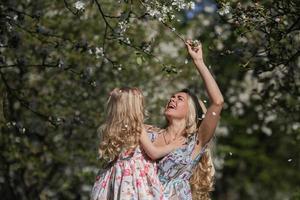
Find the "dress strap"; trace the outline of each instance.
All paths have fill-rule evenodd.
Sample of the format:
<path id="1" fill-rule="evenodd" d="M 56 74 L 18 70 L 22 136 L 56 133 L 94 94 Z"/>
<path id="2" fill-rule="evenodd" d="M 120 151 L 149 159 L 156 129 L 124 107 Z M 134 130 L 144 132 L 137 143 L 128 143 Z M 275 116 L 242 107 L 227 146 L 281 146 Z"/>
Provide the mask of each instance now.
<path id="1" fill-rule="evenodd" d="M 148 131 L 148 136 L 152 143 L 153 141 L 154 143 L 155 138 L 156 140 L 157 135 L 158 134 L 152 131 Z"/>
<path id="2" fill-rule="evenodd" d="M 146 131 L 148 134 L 148 136 L 152 143 L 153 141 L 154 143 L 154 141 L 157 137 L 159 133 L 162 129 L 159 128 L 154 126 L 145 124 Z"/>

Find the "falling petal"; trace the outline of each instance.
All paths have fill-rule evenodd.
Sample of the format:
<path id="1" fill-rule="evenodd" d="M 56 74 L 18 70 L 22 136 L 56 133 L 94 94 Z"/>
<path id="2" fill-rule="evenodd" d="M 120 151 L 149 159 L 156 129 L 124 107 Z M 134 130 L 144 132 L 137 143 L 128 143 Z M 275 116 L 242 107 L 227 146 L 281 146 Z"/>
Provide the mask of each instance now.
<path id="1" fill-rule="evenodd" d="M 229 155 L 232 156 L 232 152 L 229 152 Z"/>
<path id="2" fill-rule="evenodd" d="M 288 162 L 291 162 L 292 160 L 293 159 L 288 159 Z"/>

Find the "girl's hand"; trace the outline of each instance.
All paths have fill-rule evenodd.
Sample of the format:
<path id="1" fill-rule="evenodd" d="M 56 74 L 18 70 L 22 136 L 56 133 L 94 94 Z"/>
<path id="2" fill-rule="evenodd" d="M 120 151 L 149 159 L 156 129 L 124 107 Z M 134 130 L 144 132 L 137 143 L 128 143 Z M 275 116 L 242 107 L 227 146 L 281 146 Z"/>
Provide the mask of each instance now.
<path id="1" fill-rule="evenodd" d="M 188 51 L 190 55 L 194 61 L 197 60 L 203 60 L 203 57 L 202 46 L 200 42 L 189 40 L 188 39 L 185 43 Z"/>
<path id="2" fill-rule="evenodd" d="M 173 148 L 176 149 L 182 147 L 186 145 L 186 138 L 182 136 L 179 137 L 175 139 L 176 140 L 171 141 L 170 146 L 171 144 Z"/>

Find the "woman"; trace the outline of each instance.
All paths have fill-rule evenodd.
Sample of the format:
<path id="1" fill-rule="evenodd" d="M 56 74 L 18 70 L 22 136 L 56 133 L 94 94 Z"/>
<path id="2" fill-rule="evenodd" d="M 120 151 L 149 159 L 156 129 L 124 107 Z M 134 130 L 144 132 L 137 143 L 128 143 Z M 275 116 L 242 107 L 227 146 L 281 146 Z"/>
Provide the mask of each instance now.
<path id="1" fill-rule="evenodd" d="M 167 128 L 155 135 L 154 145 L 161 146 L 167 145 L 175 139 L 181 136 L 186 137 L 188 142 L 186 146 L 177 149 L 168 154 L 158 162 L 158 173 L 160 181 L 163 185 L 165 197 L 170 200 L 186 200 L 197 199 L 209 199 L 209 193 L 212 189 L 214 169 L 212 164 L 207 145 L 213 136 L 218 123 L 223 105 L 223 98 L 216 82 L 204 63 L 201 44 L 194 47 L 191 41 L 187 41 L 186 45 L 189 53 L 192 58 L 197 70 L 204 82 L 206 90 L 211 101 L 211 104 L 206 111 L 204 119 L 202 116 L 202 110 L 197 97 L 188 90 L 183 90 L 173 95 L 166 106 L 164 114 L 167 120 Z M 191 184 L 193 188 L 193 196 L 191 190 Z M 157 159 L 154 155 L 151 159 Z"/>

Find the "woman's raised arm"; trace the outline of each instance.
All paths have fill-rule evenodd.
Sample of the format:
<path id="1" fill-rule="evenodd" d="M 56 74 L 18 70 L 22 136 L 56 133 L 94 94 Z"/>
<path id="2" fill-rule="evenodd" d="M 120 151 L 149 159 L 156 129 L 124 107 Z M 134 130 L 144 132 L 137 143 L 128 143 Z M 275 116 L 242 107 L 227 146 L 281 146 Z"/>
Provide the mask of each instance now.
<path id="1" fill-rule="evenodd" d="M 210 104 L 198 130 L 198 142 L 197 143 L 198 149 L 201 149 L 213 136 L 219 120 L 224 101 L 222 94 L 217 84 L 212 75 L 204 63 L 203 58 L 202 48 L 201 44 L 197 46 L 193 46 L 191 41 L 187 41 L 186 44 L 189 53 L 192 58 L 197 70 L 199 73 L 204 83 L 206 91 L 208 95 L 210 100 Z"/>

